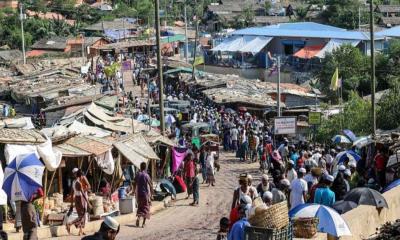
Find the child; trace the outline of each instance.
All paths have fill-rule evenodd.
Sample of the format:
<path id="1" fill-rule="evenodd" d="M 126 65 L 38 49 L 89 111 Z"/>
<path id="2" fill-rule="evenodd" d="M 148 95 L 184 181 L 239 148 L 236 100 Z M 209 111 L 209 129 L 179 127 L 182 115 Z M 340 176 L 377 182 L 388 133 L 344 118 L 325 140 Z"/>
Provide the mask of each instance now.
<path id="1" fill-rule="evenodd" d="M 227 240 L 227 236 L 230 223 L 229 224 L 229 219 L 225 217 L 224 217 L 220 219 L 220 231 L 219 229 L 218 234 L 216 240 Z"/>
<path id="2" fill-rule="evenodd" d="M 197 206 L 199 203 L 199 186 L 200 184 L 198 175 L 199 171 L 196 167 L 195 172 L 195 176 L 191 184 L 192 191 L 193 195 L 193 202 L 190 204 L 193 206 Z"/>

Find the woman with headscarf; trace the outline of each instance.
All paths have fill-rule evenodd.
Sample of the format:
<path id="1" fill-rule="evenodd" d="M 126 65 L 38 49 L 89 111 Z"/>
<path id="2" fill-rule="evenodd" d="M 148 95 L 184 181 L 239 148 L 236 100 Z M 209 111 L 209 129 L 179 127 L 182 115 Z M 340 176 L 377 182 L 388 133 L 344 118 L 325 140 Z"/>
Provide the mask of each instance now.
<path id="1" fill-rule="evenodd" d="M 73 172 L 75 179 L 72 184 L 72 192 L 73 200 L 71 204 L 70 209 L 67 216 L 71 215 L 74 205 L 78 216 L 78 218 L 69 223 L 67 222 L 66 226 L 68 234 L 70 234 L 70 226 L 74 224 L 76 228 L 79 228 L 79 235 L 84 234 L 83 230 L 85 226 L 87 209 L 90 204 L 88 200 L 87 191 L 90 187 L 89 182 L 88 184 L 86 177 L 82 173 L 80 169 L 74 167 Z"/>

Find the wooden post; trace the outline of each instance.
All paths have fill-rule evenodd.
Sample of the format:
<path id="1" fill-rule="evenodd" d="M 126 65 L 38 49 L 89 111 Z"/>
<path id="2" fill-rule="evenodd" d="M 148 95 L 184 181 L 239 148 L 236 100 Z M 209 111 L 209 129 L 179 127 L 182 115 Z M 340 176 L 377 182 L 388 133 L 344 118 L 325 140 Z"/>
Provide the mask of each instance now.
<path id="1" fill-rule="evenodd" d="M 62 176 L 62 170 L 60 166 L 58 169 L 58 185 L 59 193 L 63 194 L 61 193 L 63 193 L 63 189 L 62 180 L 63 179 Z"/>
<path id="2" fill-rule="evenodd" d="M 152 167 L 151 165 L 152 175 L 152 181 L 155 181 L 156 175 L 156 161 L 155 159 L 151 159 L 151 163 Z"/>
<path id="3" fill-rule="evenodd" d="M 45 203 L 46 198 L 47 186 L 48 172 L 47 168 L 46 170 L 45 168 L 45 178 L 44 189 L 43 193 L 44 191 L 43 198 L 43 205 L 41 215 L 41 219 L 43 222 L 44 218 Z"/>
<path id="4" fill-rule="evenodd" d="M 53 173 L 51 178 L 50 183 L 47 190 L 46 195 L 47 197 L 49 195 L 50 189 L 54 179 L 55 175 L 57 171 L 56 169 Z"/>

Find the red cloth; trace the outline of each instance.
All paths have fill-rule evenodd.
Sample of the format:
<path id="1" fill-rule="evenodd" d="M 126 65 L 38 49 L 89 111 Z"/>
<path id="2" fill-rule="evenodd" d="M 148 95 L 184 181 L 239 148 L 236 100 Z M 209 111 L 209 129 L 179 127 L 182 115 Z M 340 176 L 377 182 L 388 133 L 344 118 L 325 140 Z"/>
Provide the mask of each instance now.
<path id="1" fill-rule="evenodd" d="M 272 154 L 273 148 L 272 143 L 267 143 L 265 146 L 265 150 L 270 156 Z"/>
<path id="2" fill-rule="evenodd" d="M 182 178 L 178 175 L 176 176 L 175 177 L 174 182 L 173 184 L 176 189 L 177 193 L 186 192 L 187 190 L 186 184 L 185 183 Z"/>
<path id="3" fill-rule="evenodd" d="M 235 222 L 236 222 L 240 219 L 238 207 L 236 207 L 231 210 L 229 220 L 230 218 L 230 224 L 229 228 L 231 229 Z"/>
<path id="4" fill-rule="evenodd" d="M 380 171 L 384 170 L 385 168 L 386 162 L 385 164 L 386 160 L 384 155 L 380 154 L 380 153 L 375 156 L 375 165 L 377 170 Z"/>
<path id="5" fill-rule="evenodd" d="M 191 161 L 186 161 L 185 164 L 185 177 L 188 178 L 194 178 L 195 176 L 195 165 L 193 160 L 189 160 Z"/>

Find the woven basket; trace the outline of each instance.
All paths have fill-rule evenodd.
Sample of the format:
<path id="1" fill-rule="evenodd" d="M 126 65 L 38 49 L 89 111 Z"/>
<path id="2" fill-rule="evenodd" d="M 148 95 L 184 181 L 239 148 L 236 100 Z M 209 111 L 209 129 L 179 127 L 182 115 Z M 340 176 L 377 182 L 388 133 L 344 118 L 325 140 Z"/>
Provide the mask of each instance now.
<path id="1" fill-rule="evenodd" d="M 312 238 L 317 232 L 317 228 L 319 221 L 319 219 L 317 218 L 297 218 L 292 220 L 294 221 L 293 222 L 294 236 L 298 238 Z"/>
<path id="2" fill-rule="evenodd" d="M 256 208 L 254 216 L 252 216 L 249 220 L 249 221 L 252 226 L 265 228 L 280 229 L 287 226 L 289 224 L 288 209 L 287 203 L 288 202 L 284 201 L 273 205 L 267 209 Z"/>

